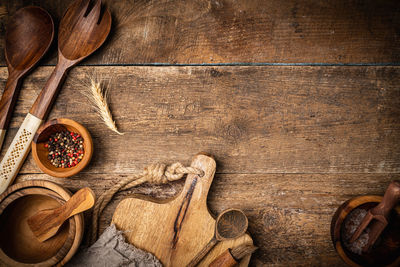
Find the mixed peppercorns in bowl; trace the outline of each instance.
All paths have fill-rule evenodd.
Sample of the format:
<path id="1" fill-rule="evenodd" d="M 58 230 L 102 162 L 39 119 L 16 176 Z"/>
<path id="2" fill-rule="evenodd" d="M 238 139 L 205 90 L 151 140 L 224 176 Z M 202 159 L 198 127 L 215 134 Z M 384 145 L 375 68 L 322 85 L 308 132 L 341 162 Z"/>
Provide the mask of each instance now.
<path id="1" fill-rule="evenodd" d="M 91 158 L 93 150 L 93 146 L 92 139 L 87 129 L 80 124 L 70 119 L 61 118 L 46 122 L 37 132 L 32 143 L 32 151 L 33 157 L 39 168 L 46 173 L 52 176 L 59 177 L 69 177 L 78 173 L 88 164 Z"/>
<path id="2" fill-rule="evenodd" d="M 81 135 L 77 133 L 70 131 L 67 130 L 55 133 L 54 133 L 44 145 L 48 149 L 49 153 L 48 158 L 53 165 L 58 168 L 68 168 L 75 167 L 82 159 L 84 155 L 83 139 Z"/>

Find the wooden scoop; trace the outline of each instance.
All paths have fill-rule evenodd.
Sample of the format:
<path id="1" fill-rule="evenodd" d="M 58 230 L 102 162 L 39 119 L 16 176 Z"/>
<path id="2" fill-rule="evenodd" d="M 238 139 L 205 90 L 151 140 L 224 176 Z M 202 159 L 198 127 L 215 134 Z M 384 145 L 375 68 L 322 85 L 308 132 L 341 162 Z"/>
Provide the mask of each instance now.
<path id="1" fill-rule="evenodd" d="M 28 218 L 27 222 L 30 228 L 39 241 L 43 242 L 55 235 L 63 223 L 69 218 L 77 214 L 87 210 L 94 206 L 95 200 L 95 194 L 90 188 L 86 187 L 81 189 L 77 192 L 63 205 L 57 208 L 53 209 L 43 210 Z"/>
<path id="2" fill-rule="evenodd" d="M 34 6 L 30 6 L 18 10 L 10 20 L 5 37 L 5 57 L 9 75 L 5 87 L 0 103 L 0 149 L 1 149 L 7 128 L 16 102 L 21 81 L 24 76 L 32 69 L 48 50 L 53 39 L 54 33 L 54 25 L 51 16 L 42 8 Z"/>
<path id="3" fill-rule="evenodd" d="M 350 240 L 350 244 L 357 240 L 365 229 L 369 226 L 370 230 L 367 244 L 363 248 L 363 252 L 369 251 L 383 231 L 388 223 L 388 219 L 390 212 L 397 204 L 400 200 L 400 181 L 392 181 L 389 185 L 387 189 L 381 202 L 376 206 L 368 211 L 367 215 L 366 215 L 357 229 Z"/>
<path id="4" fill-rule="evenodd" d="M 60 86 L 65 78 L 68 70 L 99 48 L 104 42 L 109 33 L 111 26 L 111 15 L 107 8 L 101 13 L 101 0 L 96 0 L 93 6 L 89 8 L 89 0 L 76 0 L 67 10 L 60 23 L 58 39 L 58 62 L 49 79 L 40 93 L 19 129 L 4 157 L 0 163 L 0 193 L 4 192 L 9 185 L 13 182 L 27 155 L 32 141 L 36 132 L 47 115 L 58 93 Z"/>
<path id="5" fill-rule="evenodd" d="M 192 267 L 197 265 L 217 243 L 221 241 L 238 238 L 243 235 L 246 231 L 248 227 L 248 220 L 244 212 L 238 209 L 227 209 L 218 216 L 216 220 L 214 236 L 208 243 L 191 261 L 186 267 Z"/>

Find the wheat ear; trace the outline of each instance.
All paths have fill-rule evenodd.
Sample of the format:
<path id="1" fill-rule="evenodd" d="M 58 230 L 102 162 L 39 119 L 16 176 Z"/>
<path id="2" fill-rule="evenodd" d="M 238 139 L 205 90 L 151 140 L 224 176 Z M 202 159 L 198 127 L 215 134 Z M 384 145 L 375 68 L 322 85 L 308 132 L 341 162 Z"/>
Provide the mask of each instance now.
<path id="1" fill-rule="evenodd" d="M 108 105 L 108 93 L 109 87 L 107 86 L 103 87 L 99 81 L 93 77 L 89 77 L 90 84 L 89 89 L 89 93 L 86 94 L 89 99 L 93 104 L 96 108 L 97 112 L 108 128 L 120 135 L 124 135 L 117 128 L 111 112 Z"/>

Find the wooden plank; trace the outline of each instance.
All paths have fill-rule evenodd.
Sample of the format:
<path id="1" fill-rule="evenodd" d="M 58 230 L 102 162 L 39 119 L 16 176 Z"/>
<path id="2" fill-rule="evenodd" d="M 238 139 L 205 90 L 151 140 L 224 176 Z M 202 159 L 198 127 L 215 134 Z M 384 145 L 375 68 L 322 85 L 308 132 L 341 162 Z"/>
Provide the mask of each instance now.
<path id="1" fill-rule="evenodd" d="M 330 240 L 330 224 L 332 216 L 339 205 L 348 199 L 359 195 L 372 194 L 382 195 L 391 179 L 400 179 L 400 174 L 217 174 L 212 185 L 208 200 L 211 211 L 215 214 L 229 207 L 236 207 L 244 210 L 249 219 L 249 231 L 259 249 L 252 258 L 252 266 L 340 266 L 344 264 L 337 255 Z M 33 179 L 46 179 L 62 184 L 75 191 L 83 186 L 90 186 L 99 195 L 116 182 L 130 174 L 81 174 L 69 179 L 62 179 L 52 178 L 43 174 L 26 174 L 18 177 L 18 181 Z M 183 181 L 163 186 L 144 185 L 129 191 L 119 193 L 106 210 L 100 220 L 100 230 L 103 231 L 110 221 L 117 204 L 123 199 L 135 193 L 146 194 L 156 197 L 165 198 L 171 197 L 181 190 Z"/>
<path id="2" fill-rule="evenodd" d="M 49 118 L 65 117 L 74 119 L 87 127 L 94 138 L 95 150 L 93 159 L 86 173 L 123 173 L 136 171 L 142 168 L 136 162 L 146 165 L 154 162 L 187 161 L 198 151 L 206 151 L 218 157 L 219 173 L 398 173 L 400 169 L 400 93 L 399 89 L 400 67 L 169 67 L 78 67 L 70 73 Z M 87 87 L 84 83 L 87 73 L 96 73 L 104 82 L 109 83 L 111 106 L 120 130 L 126 134 L 119 136 L 106 128 L 83 95 Z M 25 80 L 6 140 L 5 147 L 9 145 L 15 133 L 53 68 L 41 67 Z M 22 173 L 37 173 L 38 169 L 30 156 L 22 169 Z M 0 71 L 0 86 L 4 85 L 7 70 L 3 67 Z"/>
<path id="3" fill-rule="evenodd" d="M 160 63 L 182 64 L 201 63 L 258 63 L 262 62 L 277 63 L 400 63 L 400 2 L 396 0 L 370 1 L 343 0 L 337 1 L 316 0 L 312 1 L 303 0 L 287 1 L 273 0 L 269 1 L 255 0 L 249 1 L 245 0 L 179 1 L 145 1 L 141 0 L 119 1 L 106 0 L 107 4 L 112 11 L 114 23 L 111 38 L 99 52 L 83 64 Z M 0 7 L 6 7 L 7 15 L 0 18 L 0 64 L 4 65 L 3 49 L 6 21 L 20 7 L 33 4 L 39 5 L 47 9 L 53 16 L 57 24 L 71 0 L 46 0 L 40 1 L 22 0 L 16 1 L 0 0 Z M 44 62 L 54 64 L 56 51 L 55 47 Z"/>

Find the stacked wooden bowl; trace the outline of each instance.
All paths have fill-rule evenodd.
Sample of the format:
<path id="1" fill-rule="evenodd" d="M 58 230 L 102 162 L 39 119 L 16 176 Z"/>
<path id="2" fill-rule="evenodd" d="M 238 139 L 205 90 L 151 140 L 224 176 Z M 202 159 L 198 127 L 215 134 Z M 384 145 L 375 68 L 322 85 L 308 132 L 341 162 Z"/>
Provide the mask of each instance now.
<path id="1" fill-rule="evenodd" d="M 82 213 L 74 216 L 66 221 L 55 236 L 44 242 L 37 240 L 28 226 L 26 220 L 40 210 L 55 208 L 65 203 L 72 195 L 68 190 L 52 182 L 39 180 L 18 183 L 12 186 L 0 196 L 0 266 L 46 266 L 63 265 L 70 260 L 77 250 L 81 242 L 83 234 L 83 217 Z"/>

